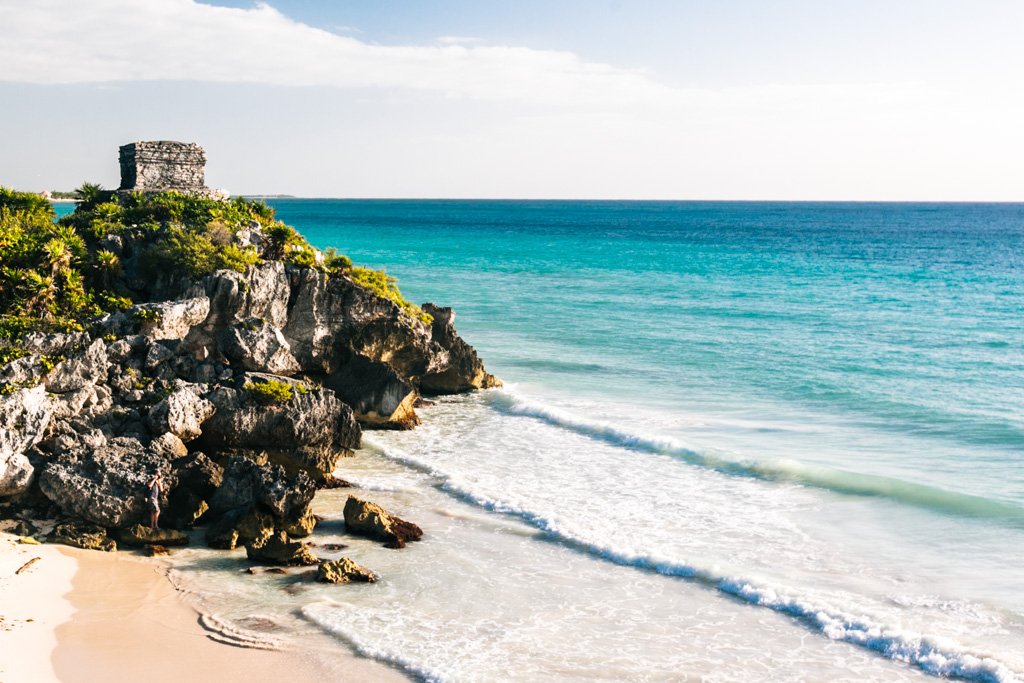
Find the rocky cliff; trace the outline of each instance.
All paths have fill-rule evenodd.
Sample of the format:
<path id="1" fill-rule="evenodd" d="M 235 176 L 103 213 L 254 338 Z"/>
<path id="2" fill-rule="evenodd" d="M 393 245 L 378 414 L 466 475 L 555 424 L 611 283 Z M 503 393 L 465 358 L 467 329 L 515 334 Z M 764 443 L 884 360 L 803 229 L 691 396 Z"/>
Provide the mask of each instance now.
<path id="1" fill-rule="evenodd" d="M 108 286 L 131 305 L 83 320 L 80 331 L 59 332 L 45 327 L 11 340 L 0 375 L 0 513 L 58 517 L 61 540 L 111 547 L 105 538 L 145 538 L 147 483 L 156 472 L 163 473 L 162 524 L 180 529 L 209 523 L 207 538 L 212 546 L 228 548 L 250 543 L 256 556 L 278 543 L 309 534 L 315 522 L 309 507 L 317 486 L 329 481 L 339 457 L 359 447 L 362 428 L 411 428 L 420 422 L 414 408 L 419 395 L 469 391 L 499 384 L 453 327 L 451 310 L 425 304 L 422 310 L 364 283 L 346 258 L 339 268 L 322 267 L 330 258 L 287 233 L 288 240 L 275 240 L 268 225 L 282 234 L 280 225 L 251 221 L 240 227 L 216 216 L 218 247 L 250 255 L 202 275 L 189 268 L 152 270 L 144 256 L 184 230 L 171 219 L 158 231 L 131 227 L 85 237 L 119 260 L 116 282 Z"/>

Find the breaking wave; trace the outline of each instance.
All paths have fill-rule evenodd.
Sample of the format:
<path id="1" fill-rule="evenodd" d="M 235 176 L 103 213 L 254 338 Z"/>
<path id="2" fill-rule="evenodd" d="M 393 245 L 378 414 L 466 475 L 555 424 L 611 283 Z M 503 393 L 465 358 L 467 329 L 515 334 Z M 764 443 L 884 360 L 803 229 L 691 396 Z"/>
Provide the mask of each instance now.
<path id="1" fill-rule="evenodd" d="M 761 461 L 731 459 L 726 456 L 699 452 L 672 438 L 637 434 L 610 424 L 583 419 L 508 391 L 498 391 L 491 394 L 491 407 L 507 415 L 531 418 L 587 437 L 632 450 L 671 456 L 689 464 L 714 470 L 728 475 L 749 477 L 763 480 L 795 483 L 843 494 L 884 498 L 933 511 L 957 516 L 990 519 L 1016 527 L 1024 527 L 1024 508 L 1012 504 L 887 477 L 857 473 L 781 459 Z"/>
<path id="2" fill-rule="evenodd" d="M 789 616 L 805 627 L 832 640 L 841 641 L 873 651 L 893 660 L 903 662 L 932 675 L 988 683 L 1008 683 L 1022 680 L 1021 675 L 993 657 L 968 651 L 955 642 L 889 627 L 864 616 L 855 615 L 834 606 L 817 604 L 791 594 L 736 577 L 721 575 L 702 567 L 649 554 L 630 551 L 580 535 L 556 520 L 478 493 L 454 482 L 453 478 L 427 461 L 366 438 L 364 445 L 391 459 L 431 475 L 439 480 L 439 488 L 453 497 L 489 511 L 513 516 L 536 528 L 550 539 L 572 549 L 612 563 L 698 583 L 733 598 Z M 443 680 L 443 676 L 417 668 L 414 663 L 405 663 L 385 653 L 375 653 L 371 647 L 353 641 L 354 646 L 362 653 L 402 667 L 425 680 Z"/>

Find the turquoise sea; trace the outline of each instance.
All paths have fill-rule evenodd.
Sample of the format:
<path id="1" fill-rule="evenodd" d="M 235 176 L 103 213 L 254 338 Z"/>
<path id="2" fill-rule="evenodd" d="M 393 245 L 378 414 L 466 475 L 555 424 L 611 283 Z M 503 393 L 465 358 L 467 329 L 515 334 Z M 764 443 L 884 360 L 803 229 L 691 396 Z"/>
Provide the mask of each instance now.
<path id="1" fill-rule="evenodd" d="M 428 537 L 402 553 L 355 544 L 356 559 L 382 572 L 383 582 L 363 589 L 285 596 L 269 584 L 259 606 L 315 630 L 326 653 L 334 642 L 428 680 L 821 680 L 919 680 L 934 676 L 1008 682 L 1024 678 L 1024 205 L 974 204 L 273 200 L 278 215 L 320 247 L 336 247 L 358 263 L 388 270 L 411 300 L 454 306 L 459 330 L 507 385 L 502 389 L 443 400 L 421 411 L 425 425 L 411 432 L 368 432 L 363 450 L 338 469 L 376 499 L 421 523 Z M 200 553 L 180 572 L 239 600 L 244 593 L 213 573 L 215 562 Z M 242 624 L 249 612 L 211 596 L 207 607 Z M 317 503 L 329 520 L 341 502 L 327 494 Z"/>

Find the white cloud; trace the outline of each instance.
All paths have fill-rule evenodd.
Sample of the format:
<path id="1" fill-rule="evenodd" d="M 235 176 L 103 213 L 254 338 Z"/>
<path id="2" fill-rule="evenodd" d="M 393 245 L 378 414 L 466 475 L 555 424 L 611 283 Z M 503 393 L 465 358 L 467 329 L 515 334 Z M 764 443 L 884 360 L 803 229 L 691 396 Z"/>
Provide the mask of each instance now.
<path id="1" fill-rule="evenodd" d="M 217 97 L 184 95 L 159 111 L 138 112 L 123 106 L 91 123 L 108 127 L 111 148 L 127 134 L 161 137 L 168 133 L 233 150 L 223 158 L 242 158 L 255 136 L 270 136 L 279 162 L 233 168 L 220 182 L 230 187 L 328 195 L 736 198 L 1020 199 L 1020 160 L 1024 154 L 1024 92 L 994 77 L 970 82 L 758 84 L 739 87 L 685 88 L 664 84 L 648 73 L 588 61 L 569 52 L 488 45 L 458 36 L 441 37 L 426 45 L 380 45 L 295 22 L 264 3 L 247 10 L 219 7 L 183 0 L 0 0 L 0 83 L 91 84 L 152 94 L 146 80 L 253 84 L 249 89 L 214 88 Z M 33 124 L 69 132 L 61 152 L 96 134 L 84 128 L 82 112 L 60 108 L 34 109 L 29 100 L 5 102 L 0 115 L 6 123 L 16 114 Z M 236 116 L 239 107 L 260 108 L 268 91 L 257 86 L 311 86 L 277 101 L 288 112 L 297 100 L 312 108 L 263 130 L 260 116 Z M 36 159 L 36 143 L 14 139 L 18 126 L 4 125 L 10 139 L 0 139 L 0 174 L 24 173 L 12 150 L 23 149 L 22 159 Z M 49 98 L 57 89 L 30 89 L 28 97 Z M 330 101 L 326 114 L 309 102 Z"/>
<path id="2" fill-rule="evenodd" d="M 275 85 L 362 88 L 405 88 L 442 93 L 446 96 L 551 103 L 625 103 L 661 100 L 675 96 L 674 91 L 640 72 L 584 61 L 573 53 L 481 44 L 462 38 L 443 38 L 433 45 L 384 46 L 333 33 L 291 20 L 265 3 L 250 9 L 217 7 L 186 0 L 0 0 L 0 26 L 5 27 L 0 45 L 0 81 L 46 84 L 96 83 L 118 81 L 187 80 L 214 82 L 248 82 Z"/>

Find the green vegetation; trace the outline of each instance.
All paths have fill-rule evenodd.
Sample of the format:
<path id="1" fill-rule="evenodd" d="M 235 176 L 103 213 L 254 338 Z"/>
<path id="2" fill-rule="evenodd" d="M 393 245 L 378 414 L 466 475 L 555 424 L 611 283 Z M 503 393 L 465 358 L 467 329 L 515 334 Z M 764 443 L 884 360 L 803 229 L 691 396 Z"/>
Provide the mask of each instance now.
<path id="1" fill-rule="evenodd" d="M 143 308 L 135 311 L 133 316 L 142 324 L 152 324 L 159 323 L 161 319 L 161 315 L 159 311 L 152 309 L 147 309 Z"/>
<path id="2" fill-rule="evenodd" d="M 243 390 L 256 401 L 264 405 L 268 405 L 284 403 L 289 401 L 293 398 L 292 387 L 290 384 L 276 380 L 268 380 L 268 381 L 256 383 L 248 382 L 243 386 Z"/>
<path id="3" fill-rule="evenodd" d="M 281 260 L 298 267 L 315 268 L 331 278 L 344 278 L 394 302 L 414 319 L 429 323 L 431 318 L 401 295 L 394 278 L 382 272 L 353 266 L 351 259 L 331 248 L 319 253 L 297 231 L 275 219 L 273 210 L 262 202 L 239 198 L 223 200 L 177 193 L 116 193 L 87 182 L 72 193 L 78 202 L 74 212 L 56 221 L 50 202 L 38 195 L 0 188 L 0 361 L 14 359 L 19 340 L 30 331 L 80 331 L 102 313 L 126 310 L 138 302 L 150 301 L 154 282 L 177 278 L 197 278 L 224 268 L 240 272 L 265 260 Z M 145 317 L 151 313 L 142 311 L 136 315 L 141 323 L 156 322 Z M 253 239 L 244 239 L 247 230 Z"/>
<path id="4" fill-rule="evenodd" d="M 375 270 L 359 267 L 351 267 L 350 276 L 353 281 L 375 293 L 394 302 L 404 311 L 411 316 L 427 324 L 432 322 L 432 317 L 417 306 L 404 298 L 397 286 L 397 278 L 386 274 L 383 270 Z"/>

